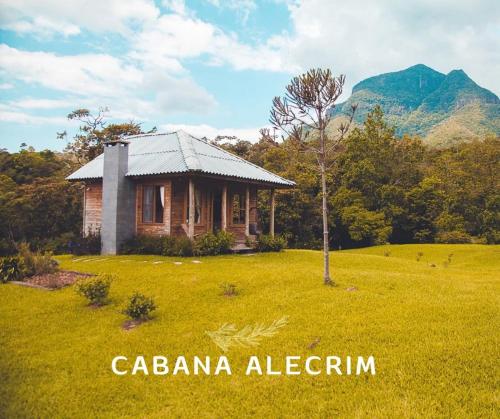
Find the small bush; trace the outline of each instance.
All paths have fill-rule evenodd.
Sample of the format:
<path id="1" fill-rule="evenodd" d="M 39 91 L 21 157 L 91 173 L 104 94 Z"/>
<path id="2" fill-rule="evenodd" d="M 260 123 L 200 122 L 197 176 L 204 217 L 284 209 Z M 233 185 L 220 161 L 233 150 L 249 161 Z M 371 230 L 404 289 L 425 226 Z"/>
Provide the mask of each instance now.
<path id="1" fill-rule="evenodd" d="M 12 256 L 16 254 L 17 250 L 14 242 L 6 238 L 0 238 L 0 256 Z"/>
<path id="2" fill-rule="evenodd" d="M 385 252 L 384 250 L 384 255 L 385 257 L 389 257 L 391 255 L 391 251 L 387 250 Z"/>
<path id="3" fill-rule="evenodd" d="M 277 236 L 273 237 L 270 235 L 260 235 L 257 239 L 254 246 L 256 251 L 263 252 L 278 252 L 282 250 L 282 249 L 286 247 L 286 239 L 281 236 Z"/>
<path id="4" fill-rule="evenodd" d="M 207 233 L 198 238 L 195 243 L 194 250 L 194 254 L 203 256 L 204 255 L 217 255 L 222 254 L 229 253 L 234 242 L 234 236 L 230 233 L 223 231 L 219 231 L 216 233 Z"/>
<path id="5" fill-rule="evenodd" d="M 163 237 L 162 248 L 162 252 L 161 254 L 165 256 L 176 256 L 175 252 L 176 250 L 176 246 L 177 238 L 173 236 L 165 236 Z"/>
<path id="6" fill-rule="evenodd" d="M 0 282 L 5 283 L 9 281 L 14 281 L 23 279 L 24 273 L 24 269 L 23 262 L 21 258 L 17 256 L 11 256 L 9 257 L 5 257 L 0 259 Z"/>
<path id="7" fill-rule="evenodd" d="M 137 292 L 130 297 L 127 307 L 122 312 L 134 320 L 143 320 L 149 318 L 152 311 L 156 310 L 156 305 L 151 297 L 147 297 Z"/>
<path id="8" fill-rule="evenodd" d="M 499 244 L 500 242 L 500 230 L 496 229 L 491 229 L 482 235 L 479 239 L 486 243 L 487 244 Z"/>
<path id="9" fill-rule="evenodd" d="M 88 299 L 91 304 L 98 306 L 104 305 L 107 301 L 111 284 L 113 277 L 108 274 L 101 274 L 97 276 L 81 279 L 75 283 L 75 289 L 76 293 Z"/>
<path id="10" fill-rule="evenodd" d="M 71 232 L 67 232 L 60 235 L 60 236 L 42 241 L 37 248 L 42 249 L 46 252 L 50 252 L 53 254 L 63 254 L 72 253 L 73 247 L 75 242 L 79 241 L 80 237 L 75 234 Z"/>
<path id="11" fill-rule="evenodd" d="M 122 253 L 127 254 L 148 254 L 161 255 L 163 252 L 163 244 L 164 238 L 163 236 L 143 235 L 136 235 L 130 239 L 125 242 L 121 249 Z"/>
<path id="12" fill-rule="evenodd" d="M 222 295 L 230 297 L 238 295 L 239 293 L 235 284 L 225 282 L 221 284 L 220 283 L 221 293 Z"/>
<path id="13" fill-rule="evenodd" d="M 138 235 L 126 241 L 122 247 L 121 251 L 125 254 L 154 254 L 168 256 L 184 257 L 196 255 L 217 255 L 229 252 L 234 242 L 233 235 L 230 233 L 220 231 L 215 234 L 208 233 L 201 236 L 194 241 L 186 237 L 161 236 L 143 235 Z"/>
<path id="14" fill-rule="evenodd" d="M 209 232 L 201 236 L 196 240 L 195 247 L 195 255 L 215 255 L 219 254 L 219 247 L 218 240 L 215 234 Z"/>
<path id="15" fill-rule="evenodd" d="M 52 253 L 45 253 L 35 252 L 31 251 L 27 243 L 21 243 L 18 247 L 19 253 L 24 265 L 24 272 L 27 277 L 38 275 L 50 274 L 56 272 L 58 269 L 58 262 L 52 258 Z"/>
<path id="16" fill-rule="evenodd" d="M 176 238 L 174 245 L 173 252 L 173 256 L 192 256 L 194 253 L 194 245 L 193 241 L 186 237 L 179 237 L 181 238 Z"/>
<path id="17" fill-rule="evenodd" d="M 439 243 L 456 244 L 467 243 L 471 243 L 472 237 L 464 231 L 452 231 L 448 232 L 441 232 L 437 234 L 435 242 Z"/>
<path id="18" fill-rule="evenodd" d="M 216 235 L 218 239 L 219 243 L 220 253 L 229 253 L 234 244 L 234 236 L 232 233 L 225 231 L 219 230 Z"/>
<path id="19" fill-rule="evenodd" d="M 81 235 L 68 240 L 67 246 L 70 253 L 76 255 L 96 255 L 101 253 L 101 237 L 100 232 L 89 231 L 86 236 Z"/>
<path id="20" fill-rule="evenodd" d="M 193 242 L 186 237 L 161 236 L 145 235 L 137 235 L 125 242 L 120 251 L 125 254 L 149 254 L 169 256 L 192 256 L 194 252 L 194 247 Z"/>
<path id="21" fill-rule="evenodd" d="M 227 232 L 220 231 L 215 234 L 208 233 L 201 236 L 194 241 L 186 237 L 161 236 L 143 235 L 138 235 L 126 241 L 122 247 L 121 251 L 125 254 L 153 254 L 169 256 L 183 257 L 197 255 L 217 255 L 229 252 L 234 242 L 233 235 Z"/>
<path id="22" fill-rule="evenodd" d="M 417 255 L 416 260 L 419 261 L 420 261 L 421 257 L 422 259 L 423 253 L 424 252 L 418 252 Z"/>

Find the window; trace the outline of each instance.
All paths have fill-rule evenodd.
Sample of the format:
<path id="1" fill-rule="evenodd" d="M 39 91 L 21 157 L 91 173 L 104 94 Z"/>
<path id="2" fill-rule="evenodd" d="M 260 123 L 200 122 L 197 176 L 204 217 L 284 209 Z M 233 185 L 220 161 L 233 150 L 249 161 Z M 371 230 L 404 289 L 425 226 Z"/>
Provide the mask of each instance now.
<path id="1" fill-rule="evenodd" d="M 142 218 L 142 222 L 147 223 L 163 223 L 164 211 L 164 186 L 156 185 L 143 185 L 143 199 Z"/>
<path id="2" fill-rule="evenodd" d="M 202 206 L 202 201 L 201 190 L 195 187 L 195 224 L 200 224 L 201 222 Z M 189 224 L 189 197 L 187 197 L 186 212 L 186 223 Z"/>
<path id="3" fill-rule="evenodd" d="M 245 195 L 237 193 L 238 194 L 233 194 L 232 209 L 232 220 L 233 224 L 244 224 L 245 222 L 246 202 Z"/>

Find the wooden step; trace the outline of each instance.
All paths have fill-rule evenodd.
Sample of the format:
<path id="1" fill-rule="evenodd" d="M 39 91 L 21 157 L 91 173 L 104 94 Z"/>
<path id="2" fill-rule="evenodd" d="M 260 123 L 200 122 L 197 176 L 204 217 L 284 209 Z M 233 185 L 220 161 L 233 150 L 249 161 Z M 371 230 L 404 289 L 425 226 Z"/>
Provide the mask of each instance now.
<path id="1" fill-rule="evenodd" d="M 244 243 L 236 243 L 231 249 L 232 252 L 241 254 L 242 253 L 250 253 L 254 252 L 254 249 L 250 247 L 249 247 Z"/>

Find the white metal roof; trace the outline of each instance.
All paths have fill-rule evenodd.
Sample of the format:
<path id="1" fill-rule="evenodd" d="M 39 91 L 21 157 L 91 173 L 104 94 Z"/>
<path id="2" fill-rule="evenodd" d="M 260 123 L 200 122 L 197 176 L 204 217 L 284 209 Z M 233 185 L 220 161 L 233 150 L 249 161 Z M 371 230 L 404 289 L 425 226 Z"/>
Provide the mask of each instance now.
<path id="1" fill-rule="evenodd" d="M 245 160 L 223 149 L 180 130 L 175 132 L 160 134 L 147 134 L 127 137 L 123 139 L 129 142 L 128 172 L 125 176 L 145 176 L 167 174 L 189 173 L 189 172 L 235 178 L 257 181 L 273 185 L 294 186 L 294 182 L 283 178 Z M 104 158 L 102 154 L 69 176 L 67 180 L 86 180 L 102 178 Z"/>

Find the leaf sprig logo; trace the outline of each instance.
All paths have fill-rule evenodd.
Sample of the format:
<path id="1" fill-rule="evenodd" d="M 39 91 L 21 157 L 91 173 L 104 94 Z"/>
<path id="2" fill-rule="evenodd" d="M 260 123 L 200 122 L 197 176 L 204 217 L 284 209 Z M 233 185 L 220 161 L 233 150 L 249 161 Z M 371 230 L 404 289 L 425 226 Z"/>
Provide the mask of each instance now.
<path id="1" fill-rule="evenodd" d="M 232 346 L 247 347 L 254 347 L 259 345 L 262 338 L 267 338 L 275 336 L 281 328 L 285 327 L 288 323 L 288 317 L 286 316 L 274 321 L 268 326 L 261 323 L 253 325 L 247 325 L 238 331 L 237 327 L 233 324 L 224 323 L 217 331 L 207 331 L 205 332 L 222 351 L 227 352 Z"/>

